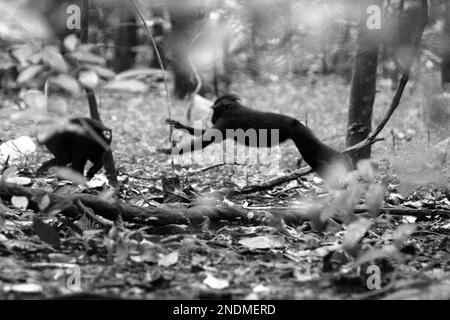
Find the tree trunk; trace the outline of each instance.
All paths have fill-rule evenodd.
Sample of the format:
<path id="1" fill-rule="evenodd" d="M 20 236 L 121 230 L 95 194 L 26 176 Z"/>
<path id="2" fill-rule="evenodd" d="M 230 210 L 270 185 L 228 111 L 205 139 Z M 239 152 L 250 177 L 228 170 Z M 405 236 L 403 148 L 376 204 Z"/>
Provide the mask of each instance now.
<path id="1" fill-rule="evenodd" d="M 83 45 L 88 43 L 89 36 L 90 4 L 90 0 L 82 0 L 82 12 L 80 40 Z M 86 87 L 85 91 L 86 91 L 89 107 L 91 118 L 101 122 L 101 118 L 99 113 L 98 108 L 94 91 Z"/>
<path id="2" fill-rule="evenodd" d="M 450 4 L 448 1 L 445 5 L 446 10 L 445 19 L 445 25 L 443 37 L 443 42 L 444 46 L 442 56 L 443 59 L 441 69 L 442 81 L 442 85 L 444 90 L 449 90 L 450 82 Z"/>
<path id="3" fill-rule="evenodd" d="M 268 12 L 273 9 L 268 1 L 254 0 L 246 1 L 247 17 L 250 29 L 250 39 L 248 55 L 246 63 L 246 68 L 248 73 L 254 81 L 259 81 L 261 73 L 261 47 L 265 40 L 264 38 L 267 25 Z"/>
<path id="4" fill-rule="evenodd" d="M 134 66 L 135 62 L 136 53 L 134 49 L 137 45 L 137 29 L 136 18 L 134 14 L 125 3 L 119 3 L 117 7 L 117 12 L 119 20 L 119 25 L 114 39 L 115 45 L 114 67 L 114 71 L 118 73 L 130 69 Z"/>
<path id="5" fill-rule="evenodd" d="M 153 56 L 150 63 L 150 67 L 160 69 L 161 67 L 159 62 L 157 56 L 156 50 L 157 49 L 161 58 L 163 65 L 166 66 L 168 65 L 167 51 L 166 46 L 166 42 L 169 35 L 166 26 L 168 24 L 170 19 L 170 15 L 165 7 L 159 6 L 160 7 L 153 8 L 153 12 L 152 16 L 155 21 L 152 29 L 153 35 L 156 45 L 156 49 L 152 45 Z"/>
<path id="6" fill-rule="evenodd" d="M 232 76 L 233 68 L 231 59 L 231 55 L 229 51 L 230 45 L 230 34 L 224 34 L 222 39 L 219 42 L 215 50 L 213 68 L 213 87 L 215 96 L 218 97 L 227 93 L 229 93 L 229 89 L 232 81 Z M 225 19 L 221 18 L 219 21 L 218 28 L 223 27 L 226 23 Z"/>
<path id="7" fill-rule="evenodd" d="M 196 83 L 194 73 L 189 62 L 189 53 L 192 48 L 192 41 L 196 33 L 196 28 L 199 23 L 205 16 L 204 9 L 193 1 L 188 1 L 182 4 L 175 0 L 169 2 L 169 11 L 172 28 L 170 37 L 171 59 L 171 64 L 174 75 L 174 79 L 175 85 L 174 92 L 176 96 L 181 99 L 185 97 L 194 91 L 196 87 Z"/>
<path id="8" fill-rule="evenodd" d="M 374 40 L 374 33 L 380 30 L 369 30 L 367 26 L 367 17 L 366 10 L 369 2 L 365 0 L 361 7 L 361 11 L 355 57 L 354 68 L 352 79 L 348 120 L 347 139 L 347 146 L 351 146 L 364 140 L 371 131 L 373 105 L 375 100 L 376 81 L 379 47 L 379 42 Z M 372 149 L 368 146 L 352 156 L 354 163 L 361 159 L 370 158 Z M 376 2 L 381 6 L 381 0 Z"/>
<path id="9" fill-rule="evenodd" d="M 260 73 L 260 52 L 257 46 L 257 24 L 252 16 L 251 24 L 250 47 L 250 51 L 247 58 L 246 65 L 247 70 L 249 74 L 253 80 L 258 81 Z"/>

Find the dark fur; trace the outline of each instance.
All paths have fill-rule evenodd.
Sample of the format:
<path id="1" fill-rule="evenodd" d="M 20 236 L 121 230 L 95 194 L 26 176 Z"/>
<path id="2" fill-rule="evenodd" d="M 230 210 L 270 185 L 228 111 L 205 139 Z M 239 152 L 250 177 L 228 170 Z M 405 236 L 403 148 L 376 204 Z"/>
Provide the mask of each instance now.
<path id="1" fill-rule="evenodd" d="M 279 129 L 279 142 L 281 143 L 289 139 L 293 140 L 306 163 L 310 165 L 312 169 L 320 174 L 330 165 L 335 162 L 342 162 L 349 168 L 350 164 L 346 156 L 328 146 L 318 139 L 311 130 L 296 119 L 285 115 L 269 112 L 264 112 L 248 108 L 240 104 L 238 96 L 233 95 L 226 95 L 216 100 L 213 107 L 214 111 L 212 118 L 214 128 L 219 129 L 224 134 L 227 129 L 242 129 L 244 130 L 253 129 L 257 130 L 262 129 L 268 129 L 268 141 L 271 141 L 270 133 L 270 129 Z M 260 147 L 258 140 L 258 147 Z"/>
<path id="2" fill-rule="evenodd" d="M 226 129 L 241 129 L 245 131 L 251 129 L 259 130 L 262 129 L 267 129 L 268 136 L 266 141 L 270 142 L 269 145 L 261 145 L 259 140 L 256 147 L 270 147 L 271 140 L 270 129 L 279 129 L 279 144 L 289 139 L 294 142 L 306 163 L 318 174 L 323 175 L 329 166 L 337 162 L 343 163 L 348 170 L 352 167 L 347 156 L 331 148 L 318 139 L 311 130 L 296 119 L 288 116 L 276 113 L 259 111 L 241 105 L 239 97 L 233 94 L 228 94 L 217 99 L 213 106 L 213 113 L 212 118 L 213 128 L 220 130 L 224 138 L 226 135 Z M 187 129 L 190 128 L 178 123 L 175 128 Z M 202 141 L 202 147 L 209 145 L 213 141 Z M 249 146 L 249 140 L 243 142 Z M 171 125 L 177 121 L 170 121 Z"/>
<path id="3" fill-rule="evenodd" d="M 87 160 L 91 161 L 94 165 L 88 170 L 87 177 L 90 179 L 100 170 L 104 163 L 103 157 L 105 152 L 104 147 L 85 129 L 83 125 L 89 126 L 106 144 L 110 145 L 111 141 L 111 129 L 105 126 L 101 123 L 95 120 L 88 118 L 74 118 L 70 120 L 70 124 L 80 126 L 83 132 L 82 134 L 78 132 L 68 131 L 57 132 L 45 141 L 39 143 L 45 145 L 49 151 L 56 157 L 46 162 L 38 169 L 38 173 L 43 172 L 53 166 L 66 166 L 70 164 L 72 169 L 83 174 Z"/>

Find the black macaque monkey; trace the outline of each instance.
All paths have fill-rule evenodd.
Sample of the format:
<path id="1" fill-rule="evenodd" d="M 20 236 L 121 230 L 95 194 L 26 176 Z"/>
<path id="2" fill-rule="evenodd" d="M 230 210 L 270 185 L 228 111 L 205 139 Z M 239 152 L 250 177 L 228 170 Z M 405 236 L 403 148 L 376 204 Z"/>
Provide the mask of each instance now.
<path id="1" fill-rule="evenodd" d="M 214 102 L 212 119 L 213 127 L 210 129 L 201 131 L 202 135 L 201 144 L 195 139 L 177 147 L 178 154 L 182 153 L 186 150 L 192 151 L 204 148 L 213 142 L 222 142 L 209 139 L 203 139 L 204 135 L 208 136 L 208 130 L 215 129 L 220 131 L 222 136 L 226 138 L 226 129 L 232 129 L 236 130 L 241 129 L 245 131 L 251 129 L 257 130 L 267 129 L 266 142 L 257 140 L 257 147 L 269 147 L 285 141 L 289 139 L 293 140 L 306 163 L 319 175 L 324 176 L 327 170 L 332 165 L 336 163 L 340 163 L 344 165 L 347 170 L 351 169 L 351 163 L 348 157 L 328 146 L 318 139 L 311 130 L 296 119 L 285 115 L 269 112 L 264 112 L 252 109 L 241 105 L 239 97 L 232 94 L 228 94 L 219 98 Z M 173 120 L 166 120 L 166 123 L 173 125 L 177 129 L 187 130 L 192 136 L 196 130 Z M 277 129 L 279 137 L 276 141 L 272 141 L 271 136 L 271 129 Z M 171 149 L 160 149 L 159 151 L 170 154 Z M 248 140 L 243 141 L 237 141 L 250 146 L 256 146 L 250 144 Z"/>
<path id="2" fill-rule="evenodd" d="M 69 125 L 78 126 L 77 130 L 65 130 L 56 132 L 44 141 L 37 141 L 41 144 L 44 144 L 47 148 L 54 156 L 55 158 L 43 163 L 36 173 L 40 174 L 53 166 L 66 166 L 70 164 L 72 169 L 83 174 L 87 160 L 90 160 L 93 164 L 89 170 L 86 177 L 90 179 L 100 170 L 104 163 L 103 157 L 105 152 L 105 146 L 110 145 L 112 137 L 111 129 L 105 126 L 101 123 L 95 120 L 88 118 L 74 118 L 69 121 Z"/>

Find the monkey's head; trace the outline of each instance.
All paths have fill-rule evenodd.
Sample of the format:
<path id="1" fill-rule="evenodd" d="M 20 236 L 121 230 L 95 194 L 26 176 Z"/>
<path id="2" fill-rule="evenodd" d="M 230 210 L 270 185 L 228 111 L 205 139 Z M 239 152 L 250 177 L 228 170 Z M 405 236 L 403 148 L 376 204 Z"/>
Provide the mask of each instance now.
<path id="1" fill-rule="evenodd" d="M 112 139 L 112 130 L 108 127 L 107 127 L 102 123 L 98 121 L 88 118 L 74 118 L 69 121 L 81 127 L 82 131 L 85 136 L 95 141 L 100 138 L 110 146 Z"/>
<path id="2" fill-rule="evenodd" d="M 214 103 L 212 107 L 213 109 L 212 123 L 214 124 L 226 111 L 232 109 L 237 108 L 241 106 L 240 101 L 240 99 L 237 95 L 233 94 L 226 94 L 226 95 L 219 97 Z"/>
<path id="3" fill-rule="evenodd" d="M 112 130 L 110 129 L 106 129 L 102 131 L 102 135 L 105 140 L 108 144 L 111 144 L 112 138 Z"/>
<path id="4" fill-rule="evenodd" d="M 232 105 L 237 103 L 238 105 L 240 102 L 240 98 L 235 94 L 230 94 L 232 93 L 221 96 L 217 99 L 216 100 L 213 105 L 212 108 L 217 109 L 215 108 L 219 108 L 223 106 Z"/>

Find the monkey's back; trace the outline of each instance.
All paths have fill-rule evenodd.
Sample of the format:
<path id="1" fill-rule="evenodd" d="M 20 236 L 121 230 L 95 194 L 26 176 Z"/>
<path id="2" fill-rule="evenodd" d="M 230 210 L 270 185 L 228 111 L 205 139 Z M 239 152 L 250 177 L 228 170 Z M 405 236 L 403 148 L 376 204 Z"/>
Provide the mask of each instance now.
<path id="1" fill-rule="evenodd" d="M 241 129 L 245 131 L 250 129 L 259 130 L 267 129 L 268 139 L 271 140 L 271 130 L 277 130 L 279 141 L 282 142 L 290 138 L 300 123 L 298 120 L 289 116 L 277 113 L 256 110 L 243 106 L 234 106 L 221 113 L 215 124 L 224 134 L 223 129 L 229 129 L 236 130 Z"/>
<path id="2" fill-rule="evenodd" d="M 110 133 L 112 129 L 110 129 L 99 122 L 89 118 L 74 118 L 70 120 L 70 124 L 80 126 L 81 132 L 65 130 L 61 132 L 57 132 L 47 139 L 44 143 L 48 150 L 56 157 L 60 157 L 67 158 L 68 164 L 74 157 L 81 156 L 86 158 L 93 162 L 98 162 L 104 152 L 104 148 L 97 138 L 102 139 L 105 144 L 110 144 L 111 139 L 105 136 L 105 131 Z M 84 128 L 84 124 L 88 126 L 96 133 L 98 137 L 94 137 Z"/>

